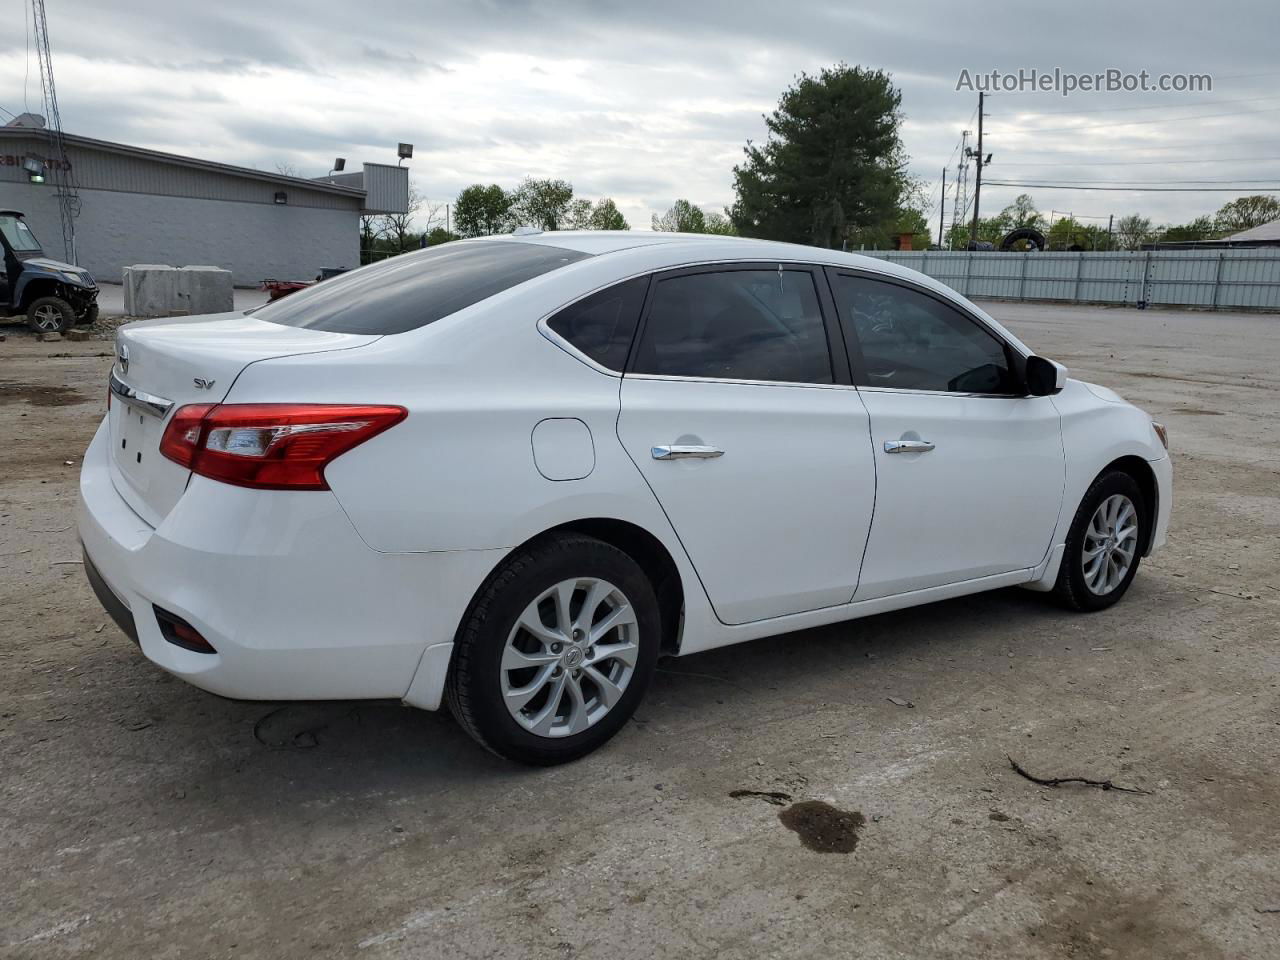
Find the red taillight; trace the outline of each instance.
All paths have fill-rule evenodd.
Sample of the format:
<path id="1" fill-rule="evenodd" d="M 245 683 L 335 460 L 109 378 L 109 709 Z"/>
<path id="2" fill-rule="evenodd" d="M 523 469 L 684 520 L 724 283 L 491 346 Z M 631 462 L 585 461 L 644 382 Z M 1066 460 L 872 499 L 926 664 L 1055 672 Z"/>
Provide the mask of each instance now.
<path id="1" fill-rule="evenodd" d="M 161 440 L 160 453 L 197 474 L 231 484 L 262 489 L 329 490 L 323 474 L 325 466 L 337 457 L 402 420 L 408 412 L 399 406 L 300 404 L 205 404 L 183 406 L 172 417 Z"/>

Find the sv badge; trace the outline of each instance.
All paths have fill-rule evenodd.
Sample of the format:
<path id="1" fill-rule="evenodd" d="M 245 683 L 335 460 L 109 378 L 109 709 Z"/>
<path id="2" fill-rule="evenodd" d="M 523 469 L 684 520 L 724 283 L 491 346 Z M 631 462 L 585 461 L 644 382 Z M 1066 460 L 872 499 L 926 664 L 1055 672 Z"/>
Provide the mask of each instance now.
<path id="1" fill-rule="evenodd" d="M 205 389 L 203 390 L 211 389 L 214 385 L 216 381 L 203 379 L 204 378 L 193 378 L 194 386 L 199 389 Z"/>

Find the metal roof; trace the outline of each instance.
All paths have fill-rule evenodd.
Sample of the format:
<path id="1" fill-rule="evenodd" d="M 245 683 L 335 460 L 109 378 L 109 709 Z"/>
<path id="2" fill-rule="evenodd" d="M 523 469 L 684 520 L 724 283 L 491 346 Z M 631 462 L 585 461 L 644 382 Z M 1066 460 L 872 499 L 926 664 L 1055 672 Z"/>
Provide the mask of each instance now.
<path id="1" fill-rule="evenodd" d="M 366 195 L 364 189 L 226 164 L 129 145 L 64 133 L 63 140 L 69 146 L 75 146 L 181 166 L 206 172 L 257 180 L 275 184 L 347 197 L 362 198 Z M 46 131 L 31 128 L 13 127 L 0 127 L 0 138 L 29 139 L 46 135 Z"/>
<path id="2" fill-rule="evenodd" d="M 1280 241 L 1280 219 L 1225 237 L 1224 241 L 1235 242 Z"/>

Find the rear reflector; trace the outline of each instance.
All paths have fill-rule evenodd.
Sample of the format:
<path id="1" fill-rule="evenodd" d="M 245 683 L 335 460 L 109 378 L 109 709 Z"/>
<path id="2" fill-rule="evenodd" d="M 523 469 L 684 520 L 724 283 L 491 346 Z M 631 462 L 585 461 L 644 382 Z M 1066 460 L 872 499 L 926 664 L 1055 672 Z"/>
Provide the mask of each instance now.
<path id="1" fill-rule="evenodd" d="M 153 606 L 154 611 L 160 631 L 165 640 L 175 645 L 196 653 L 215 654 L 216 650 L 198 631 L 183 619 L 157 606 Z"/>
<path id="2" fill-rule="evenodd" d="M 398 406 L 299 404 L 200 404 L 181 407 L 172 417 L 159 444 L 161 454 L 200 475 L 231 484 L 262 489 L 329 490 L 323 474 L 325 466 L 340 455 L 404 419 L 408 411 Z"/>

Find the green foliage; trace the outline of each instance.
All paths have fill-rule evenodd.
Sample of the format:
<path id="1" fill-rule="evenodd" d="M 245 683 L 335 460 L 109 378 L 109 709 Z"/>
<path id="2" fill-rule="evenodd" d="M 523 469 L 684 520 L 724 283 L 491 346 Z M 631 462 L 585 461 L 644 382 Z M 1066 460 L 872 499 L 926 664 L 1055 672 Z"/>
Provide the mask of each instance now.
<path id="1" fill-rule="evenodd" d="M 569 205 L 563 227 L 570 229 L 593 230 L 630 230 L 629 225 L 611 198 L 603 198 L 594 204 L 584 198 L 576 198 Z"/>
<path id="2" fill-rule="evenodd" d="M 449 231 L 442 227 L 435 227 L 424 235 L 425 246 L 432 246 L 460 239 L 459 235 Z"/>
<path id="3" fill-rule="evenodd" d="M 573 187 L 568 181 L 557 179 L 540 179 L 526 177 L 513 193 L 512 211 L 518 224 L 538 227 L 544 230 L 556 230 L 568 222 L 573 196 Z"/>
<path id="4" fill-rule="evenodd" d="M 1152 221 L 1148 218 L 1135 213 L 1116 219 L 1114 229 L 1116 248 L 1124 250 L 1135 250 L 1140 248 L 1142 244 L 1149 242 L 1153 239 Z"/>
<path id="5" fill-rule="evenodd" d="M 1027 194 L 1020 194 L 1015 199 L 1013 203 L 1005 207 L 999 216 L 1009 223 L 1010 229 L 1031 228 L 1043 231 L 1045 226 L 1045 219 L 1036 208 L 1032 197 Z"/>
<path id="6" fill-rule="evenodd" d="M 736 236 L 737 232 L 730 218 L 724 214 L 717 212 L 711 212 L 704 215 L 703 233 L 715 235 Z"/>
<path id="7" fill-rule="evenodd" d="M 461 191 L 454 204 L 453 221 L 458 234 L 463 237 L 486 236 L 510 231 L 512 227 L 510 214 L 513 200 L 512 196 L 497 184 L 488 185 L 474 184 Z"/>
<path id="8" fill-rule="evenodd" d="M 1216 226 L 1221 231 L 1228 234 L 1245 230 L 1280 219 L 1280 199 L 1267 195 L 1254 195 L 1237 198 L 1220 208 L 1215 217 Z"/>
<path id="9" fill-rule="evenodd" d="M 595 205 L 591 214 L 589 229 L 623 231 L 631 229 L 629 223 L 618 209 L 613 199 L 605 197 L 599 200 Z"/>
<path id="10" fill-rule="evenodd" d="M 1193 242 L 1214 239 L 1220 234 L 1213 217 L 1206 215 L 1202 215 L 1184 225 L 1168 225 L 1160 232 L 1159 239 L 1165 242 Z"/>
<path id="11" fill-rule="evenodd" d="M 679 199 L 661 216 L 653 215 L 651 219 L 651 228 L 655 231 L 668 232 L 705 233 L 706 215 L 701 209 L 685 199 Z"/>
<path id="12" fill-rule="evenodd" d="M 729 212 L 734 226 L 741 235 L 840 248 L 861 231 L 871 230 L 893 219 L 909 186 L 904 172 L 905 157 L 899 134 L 901 96 L 885 72 L 840 64 L 812 76 L 803 73 L 781 96 L 777 109 L 765 119 L 769 135 L 764 145 L 746 144 L 744 163 L 734 167 L 736 200 Z"/>
<path id="13" fill-rule="evenodd" d="M 686 199 L 677 199 L 671 208 L 660 216 L 654 214 L 651 218 L 651 228 L 655 231 L 726 235 L 736 235 L 736 231 L 732 222 L 725 215 L 715 212 L 707 213 Z"/>

